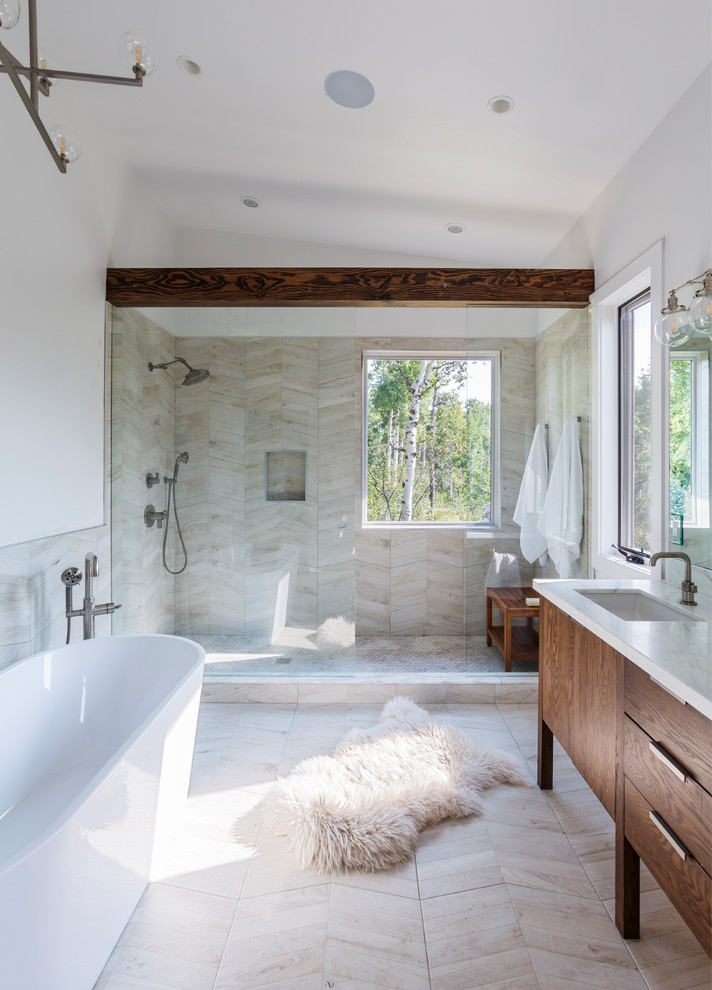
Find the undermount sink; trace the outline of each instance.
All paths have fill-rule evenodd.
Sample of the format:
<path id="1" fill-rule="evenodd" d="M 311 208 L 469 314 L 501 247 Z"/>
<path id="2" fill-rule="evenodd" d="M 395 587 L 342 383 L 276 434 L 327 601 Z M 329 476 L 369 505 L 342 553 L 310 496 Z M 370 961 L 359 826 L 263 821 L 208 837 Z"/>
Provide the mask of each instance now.
<path id="1" fill-rule="evenodd" d="M 689 612 L 664 602 L 644 591 L 633 590 L 575 589 L 580 595 L 619 618 L 629 621 L 654 621 L 665 622 L 698 621 L 697 617 Z"/>

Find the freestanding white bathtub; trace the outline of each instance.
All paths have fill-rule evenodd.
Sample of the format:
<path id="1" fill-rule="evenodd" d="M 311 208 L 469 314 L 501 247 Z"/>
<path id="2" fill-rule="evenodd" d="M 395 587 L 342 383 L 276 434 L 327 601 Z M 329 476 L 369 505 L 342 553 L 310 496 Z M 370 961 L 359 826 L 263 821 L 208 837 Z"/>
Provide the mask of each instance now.
<path id="1" fill-rule="evenodd" d="M 187 639 L 160 635 L 127 635 L 92 640 L 42 653 L 15 664 L 0 673 L 0 984 L 4 990 L 91 990 L 142 893 L 183 812 L 190 771 L 204 660 L 204 649 Z"/>

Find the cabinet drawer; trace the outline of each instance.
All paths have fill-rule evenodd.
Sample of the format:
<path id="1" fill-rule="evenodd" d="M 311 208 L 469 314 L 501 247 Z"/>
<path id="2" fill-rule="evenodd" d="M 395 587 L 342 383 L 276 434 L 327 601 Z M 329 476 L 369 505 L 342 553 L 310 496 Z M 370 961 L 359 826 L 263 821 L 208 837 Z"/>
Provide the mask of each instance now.
<path id="1" fill-rule="evenodd" d="M 655 811 L 659 813 L 666 822 L 689 849 L 706 872 L 712 874 L 712 796 L 698 784 L 694 777 L 687 774 L 683 780 L 674 761 L 670 761 L 665 751 L 633 722 L 627 715 L 624 720 L 624 736 L 625 774 Z"/>
<path id="2" fill-rule="evenodd" d="M 666 751 L 693 774 L 696 779 L 708 792 L 712 793 L 712 725 L 708 719 L 694 708 L 679 701 L 663 688 L 659 686 L 641 669 L 627 660 L 625 674 L 625 711 L 652 739 L 662 744 Z"/>
<path id="3" fill-rule="evenodd" d="M 708 954 L 712 954 L 711 908 L 712 900 L 712 880 L 690 853 L 683 860 L 671 842 L 650 817 L 651 807 L 630 781 L 625 779 L 625 832 L 626 836 Z"/>

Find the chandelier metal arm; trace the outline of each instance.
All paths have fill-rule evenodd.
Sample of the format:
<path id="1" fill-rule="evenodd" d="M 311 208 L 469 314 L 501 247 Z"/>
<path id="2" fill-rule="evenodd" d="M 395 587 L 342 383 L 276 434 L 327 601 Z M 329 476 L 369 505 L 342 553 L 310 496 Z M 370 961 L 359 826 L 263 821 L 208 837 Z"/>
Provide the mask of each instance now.
<path id="1" fill-rule="evenodd" d="M 32 71 L 31 68 L 26 67 L 10 52 L 6 49 L 7 54 L 18 75 L 25 76 L 29 76 Z M 45 79 L 46 73 L 40 69 L 35 70 L 39 76 L 38 83 L 39 92 L 46 96 L 50 96 L 50 89 L 51 83 Z M 4 65 L 0 64 L 0 73 L 6 73 L 7 71 Z"/>
<path id="2" fill-rule="evenodd" d="M 37 27 L 37 21 L 36 0 L 28 0 L 29 43 L 30 66 L 33 68 L 38 67 L 39 63 Z M 38 110 L 38 77 L 33 74 L 30 78 L 30 95 L 33 106 Z"/>
<path id="3" fill-rule="evenodd" d="M 139 87 L 143 86 L 143 75 L 140 67 L 136 71 L 136 76 L 132 78 L 128 77 L 103 75 L 60 70 L 53 70 L 30 66 L 26 67 L 19 63 L 13 58 L 15 71 L 20 75 L 30 78 L 31 86 L 33 79 L 60 79 L 103 83 Z M 1 67 L 0 72 L 7 71 L 5 67 Z"/>
<path id="4" fill-rule="evenodd" d="M 13 63 L 15 59 L 8 50 L 0 42 L 0 60 L 14 86 L 47 147 L 56 165 L 62 173 L 66 173 L 66 163 L 62 157 L 57 151 L 54 144 L 41 119 L 30 95 L 23 84 Z"/>

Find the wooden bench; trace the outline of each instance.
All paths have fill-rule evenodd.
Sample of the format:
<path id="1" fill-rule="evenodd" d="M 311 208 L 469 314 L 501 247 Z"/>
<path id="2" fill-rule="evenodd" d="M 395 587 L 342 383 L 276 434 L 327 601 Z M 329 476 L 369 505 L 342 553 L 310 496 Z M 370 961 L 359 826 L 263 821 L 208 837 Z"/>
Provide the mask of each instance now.
<path id="1" fill-rule="evenodd" d="M 539 597 L 532 587 L 490 587 L 486 593 L 486 641 L 488 646 L 494 644 L 501 652 L 505 661 L 505 671 L 510 673 L 512 660 L 538 660 L 539 652 L 539 638 L 538 631 L 534 629 L 532 619 L 539 616 L 539 606 L 527 605 L 525 599 Z M 493 626 L 493 603 L 503 613 L 503 626 Z M 512 625 L 512 618 L 523 617 L 527 620 L 525 625 Z"/>

